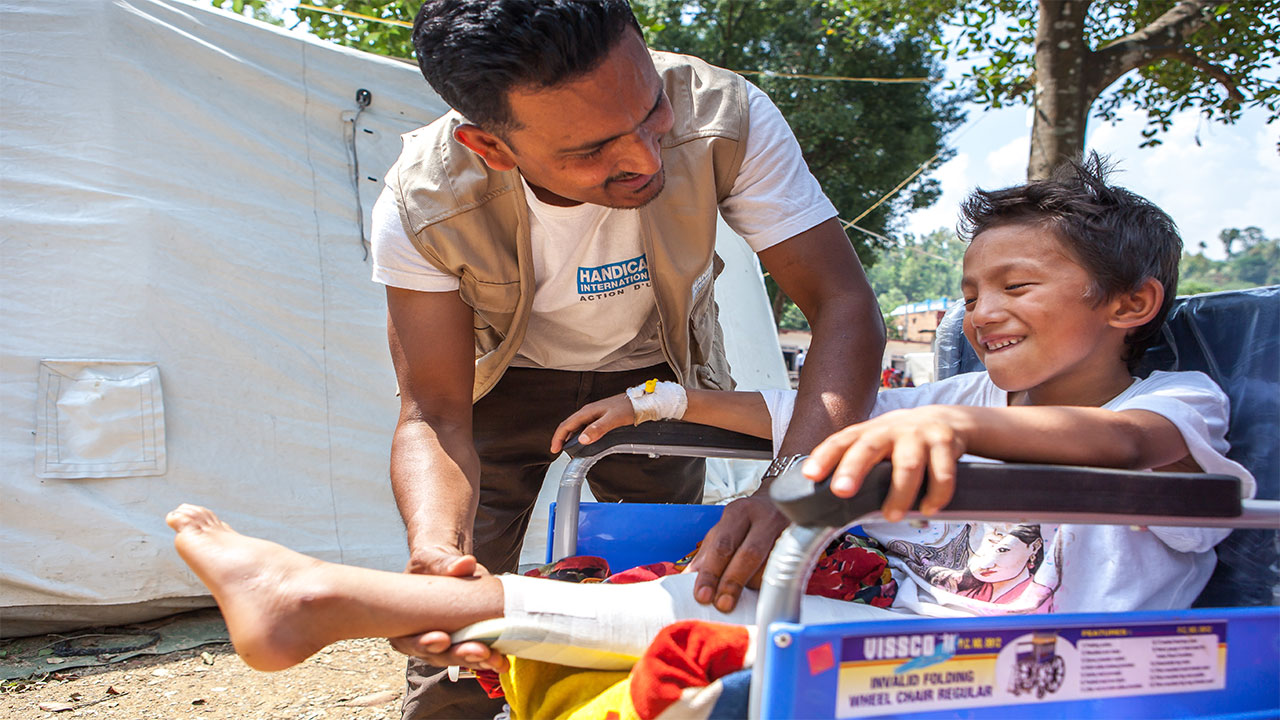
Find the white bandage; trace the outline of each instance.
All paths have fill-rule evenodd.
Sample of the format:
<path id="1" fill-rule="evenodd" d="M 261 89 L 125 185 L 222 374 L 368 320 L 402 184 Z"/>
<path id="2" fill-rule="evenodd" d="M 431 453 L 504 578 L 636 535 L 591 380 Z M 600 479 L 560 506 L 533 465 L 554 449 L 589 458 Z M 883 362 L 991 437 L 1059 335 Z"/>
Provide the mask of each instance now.
<path id="1" fill-rule="evenodd" d="M 734 610 L 729 613 L 695 602 L 693 588 L 698 574 L 682 573 L 652 581 L 627 584 L 578 584 L 514 575 L 499 575 L 503 590 L 503 619 L 475 624 L 483 632 L 458 631 L 452 641 L 482 638 L 498 652 L 556 664 L 601 669 L 626 669 L 642 656 L 661 629 L 681 619 L 747 625 L 755 623 L 757 591 L 744 590 Z M 903 619 L 917 616 L 877 607 L 807 594 L 801 601 L 801 615 L 807 623 L 819 624 L 865 620 Z M 495 623 L 502 628 L 496 639 L 489 639 Z"/>
<path id="2" fill-rule="evenodd" d="M 686 391 L 680 384 L 673 382 L 651 380 L 644 384 L 629 388 L 626 393 L 633 407 L 635 425 L 654 420 L 681 419 L 686 411 L 688 403 Z"/>

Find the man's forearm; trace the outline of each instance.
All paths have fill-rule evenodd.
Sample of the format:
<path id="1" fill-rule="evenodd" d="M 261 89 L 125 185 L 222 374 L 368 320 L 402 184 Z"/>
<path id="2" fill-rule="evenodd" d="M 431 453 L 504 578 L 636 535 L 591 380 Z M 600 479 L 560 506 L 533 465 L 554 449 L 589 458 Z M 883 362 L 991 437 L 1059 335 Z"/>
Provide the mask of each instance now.
<path id="1" fill-rule="evenodd" d="M 836 430 L 866 419 L 874 404 L 879 367 L 885 346 L 884 328 L 873 298 L 851 295 L 815 313 L 810 321 L 813 339 L 807 354 L 792 420 L 780 451 L 783 455 L 805 453 Z M 869 300 L 871 309 L 865 307 Z"/>
<path id="2" fill-rule="evenodd" d="M 410 549 L 431 545 L 455 547 L 466 554 L 471 552 L 471 535 L 478 498 L 479 461 L 468 429 L 446 427 L 436 430 L 426 421 L 402 421 L 396 429 L 392 446 L 390 473 L 393 493 L 407 532 Z"/>

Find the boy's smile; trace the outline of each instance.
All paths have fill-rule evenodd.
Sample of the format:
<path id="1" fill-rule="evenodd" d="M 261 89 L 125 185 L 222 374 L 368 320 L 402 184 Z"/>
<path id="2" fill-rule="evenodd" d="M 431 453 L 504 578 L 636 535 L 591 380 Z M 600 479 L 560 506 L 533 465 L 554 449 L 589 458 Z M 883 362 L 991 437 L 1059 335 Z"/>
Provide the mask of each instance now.
<path id="1" fill-rule="evenodd" d="M 1091 299 L 1092 278 L 1061 243 L 1053 231 L 1038 225 L 1015 224 L 994 227 L 975 236 L 965 255 L 962 285 L 966 306 L 964 333 L 996 385 L 1010 393 L 1010 404 L 1102 405 L 1133 382 L 1123 359 L 1125 329 L 1112 324 L 1113 301 Z"/>

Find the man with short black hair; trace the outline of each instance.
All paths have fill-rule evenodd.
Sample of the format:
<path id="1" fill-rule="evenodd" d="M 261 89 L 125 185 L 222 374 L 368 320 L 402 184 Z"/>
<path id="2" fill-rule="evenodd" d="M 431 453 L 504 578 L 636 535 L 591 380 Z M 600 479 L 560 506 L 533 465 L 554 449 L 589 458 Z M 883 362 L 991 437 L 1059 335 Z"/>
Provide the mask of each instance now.
<path id="1" fill-rule="evenodd" d="M 626 0 L 427 0 L 415 20 L 414 43 L 425 78 L 454 111 L 409 135 L 374 211 L 374 279 L 387 285 L 389 341 L 403 405 L 392 446 L 391 482 L 410 542 L 410 572 L 459 576 L 516 570 L 521 541 L 551 455 L 551 431 L 576 408 L 653 378 L 709 389 L 732 389 L 713 292 L 722 263 L 714 251 L 718 212 L 745 241 L 810 321 L 814 342 L 784 453 L 804 453 L 835 429 L 865 417 L 873 401 L 876 367 L 884 345 L 877 304 L 833 208 L 806 167 L 793 134 L 766 95 L 737 75 L 686 56 L 649 51 Z M 729 610 L 761 565 L 785 523 L 763 494 L 731 503 L 696 561 L 695 599 Z M 614 457 L 599 463 L 590 481 L 596 497 L 608 501 L 700 502 L 703 480 L 701 460 Z M 475 683 L 443 684 L 412 658 L 404 717 L 491 717 L 501 703 L 486 703 Z M 398 649 L 434 664 L 502 665 L 474 642 L 450 649 L 442 632 L 394 641 Z"/>

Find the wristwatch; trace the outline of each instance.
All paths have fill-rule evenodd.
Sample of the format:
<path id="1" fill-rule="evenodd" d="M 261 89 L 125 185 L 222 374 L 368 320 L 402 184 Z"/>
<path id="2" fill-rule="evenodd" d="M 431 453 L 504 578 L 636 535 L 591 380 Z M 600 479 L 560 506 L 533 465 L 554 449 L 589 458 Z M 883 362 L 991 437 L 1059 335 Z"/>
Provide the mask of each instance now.
<path id="1" fill-rule="evenodd" d="M 785 456 L 779 456 L 773 459 L 761 477 L 761 481 L 762 485 L 766 484 L 783 473 L 806 456 L 802 454 L 796 454 Z"/>

